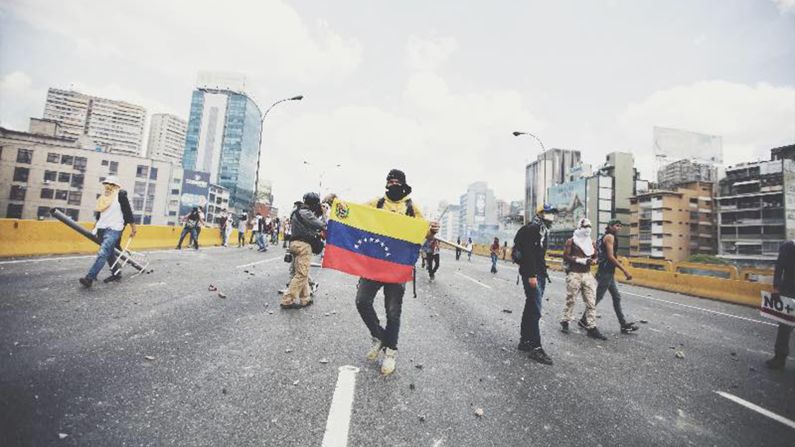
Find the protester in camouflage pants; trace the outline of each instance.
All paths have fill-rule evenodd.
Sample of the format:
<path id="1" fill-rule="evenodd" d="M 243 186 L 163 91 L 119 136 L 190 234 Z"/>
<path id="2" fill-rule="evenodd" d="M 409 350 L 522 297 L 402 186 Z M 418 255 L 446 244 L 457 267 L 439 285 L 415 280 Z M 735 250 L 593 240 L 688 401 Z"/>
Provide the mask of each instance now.
<path id="1" fill-rule="evenodd" d="M 595 315 L 596 305 L 595 301 L 596 291 L 596 280 L 589 271 L 584 273 L 571 271 L 566 275 L 566 295 L 565 306 L 563 312 L 563 317 L 561 321 L 568 322 L 572 320 L 572 316 L 577 296 L 581 295 L 586 307 L 585 313 L 586 321 L 586 329 L 591 329 L 595 327 Z"/>
<path id="2" fill-rule="evenodd" d="M 572 319 L 572 313 L 577 296 L 581 295 L 586 306 L 584 319 L 579 321 L 579 325 L 587 330 L 587 336 L 602 340 L 606 339 L 596 327 L 595 320 L 596 296 L 597 282 L 591 273 L 591 267 L 597 259 L 596 247 L 591 237 L 591 224 L 588 219 L 584 218 L 578 222 L 578 227 L 574 232 L 572 237 L 566 241 L 563 257 L 567 272 L 566 283 L 566 299 L 561 326 L 563 332 L 569 332 L 569 323 Z"/>

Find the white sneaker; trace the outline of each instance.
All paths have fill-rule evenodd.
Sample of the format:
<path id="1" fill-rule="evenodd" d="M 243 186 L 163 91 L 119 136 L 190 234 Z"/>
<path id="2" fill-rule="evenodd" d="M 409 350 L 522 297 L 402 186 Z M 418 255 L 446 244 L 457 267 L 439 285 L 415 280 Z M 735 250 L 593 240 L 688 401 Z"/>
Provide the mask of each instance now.
<path id="1" fill-rule="evenodd" d="M 389 375 L 393 373 L 395 369 L 396 365 L 396 359 L 397 351 L 386 347 L 384 359 L 382 360 L 381 373 L 383 375 Z"/>
<path id="2" fill-rule="evenodd" d="M 376 361 L 382 348 L 382 342 L 376 338 L 372 338 L 373 344 L 371 348 L 367 353 L 366 358 L 370 361 Z"/>

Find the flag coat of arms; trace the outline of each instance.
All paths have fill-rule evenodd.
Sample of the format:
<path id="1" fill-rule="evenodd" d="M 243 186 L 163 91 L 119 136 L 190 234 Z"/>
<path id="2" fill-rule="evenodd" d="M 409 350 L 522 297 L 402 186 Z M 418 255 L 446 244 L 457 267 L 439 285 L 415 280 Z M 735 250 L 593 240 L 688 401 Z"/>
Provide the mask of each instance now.
<path id="1" fill-rule="evenodd" d="M 356 204 L 335 200 L 331 206 L 327 228 L 326 246 L 322 266 L 383 283 L 405 283 L 412 279 L 414 266 L 419 255 L 420 248 L 425 239 L 429 226 L 426 220 L 399 214 L 365 205 Z"/>

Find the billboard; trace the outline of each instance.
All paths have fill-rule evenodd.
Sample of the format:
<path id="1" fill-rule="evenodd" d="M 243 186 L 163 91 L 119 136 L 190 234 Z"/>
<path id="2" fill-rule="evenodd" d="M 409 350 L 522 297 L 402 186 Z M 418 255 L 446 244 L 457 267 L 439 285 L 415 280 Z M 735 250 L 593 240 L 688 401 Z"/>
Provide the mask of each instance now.
<path id="1" fill-rule="evenodd" d="M 586 202 L 587 178 L 551 186 L 548 190 L 548 202 L 557 208 L 559 212 L 549 231 L 573 231 L 581 218 L 586 217 Z"/>
<path id="2" fill-rule="evenodd" d="M 180 208 L 179 215 L 183 216 L 189 213 L 193 207 L 200 207 L 206 213 L 207 198 L 209 193 L 210 174 L 206 172 L 188 170 L 184 170 L 183 176 L 182 189 L 180 200 Z"/>
<path id="3" fill-rule="evenodd" d="M 672 160 L 687 159 L 710 163 L 723 164 L 722 137 L 676 129 L 657 127 L 653 128 L 653 150 L 656 157 Z"/>

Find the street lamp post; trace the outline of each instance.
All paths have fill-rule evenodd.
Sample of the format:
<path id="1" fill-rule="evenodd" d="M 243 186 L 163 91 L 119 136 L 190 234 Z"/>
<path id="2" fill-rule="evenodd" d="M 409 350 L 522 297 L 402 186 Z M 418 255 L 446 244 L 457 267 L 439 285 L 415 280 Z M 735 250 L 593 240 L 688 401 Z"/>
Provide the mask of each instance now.
<path id="1" fill-rule="evenodd" d="M 547 152 L 543 143 L 539 137 L 529 132 L 515 131 L 511 133 L 516 137 L 523 135 L 527 135 L 532 137 L 538 142 L 542 149 L 544 167 L 543 170 L 544 175 L 543 178 L 543 202 L 546 203 L 547 201 L 547 190 L 546 186 L 547 176 L 546 172 L 547 168 Z M 532 206 L 536 206 L 533 203 Z"/>
<path id="2" fill-rule="evenodd" d="M 261 149 L 265 119 L 270 111 L 277 105 L 283 102 L 290 101 L 299 101 L 303 99 L 303 95 L 298 95 L 293 97 L 287 98 L 274 102 L 263 114 L 261 118 L 261 122 L 259 139 L 258 150 L 257 164 L 255 178 L 255 188 L 252 206 L 256 203 L 258 197 L 259 177 L 261 158 Z M 260 107 L 257 105 L 258 109 Z"/>

